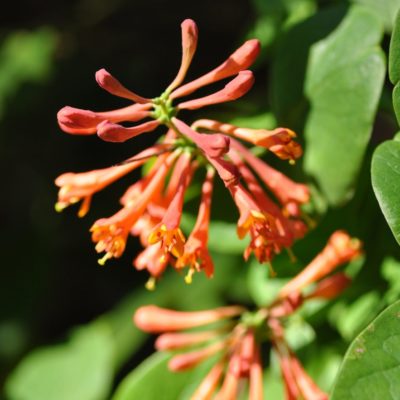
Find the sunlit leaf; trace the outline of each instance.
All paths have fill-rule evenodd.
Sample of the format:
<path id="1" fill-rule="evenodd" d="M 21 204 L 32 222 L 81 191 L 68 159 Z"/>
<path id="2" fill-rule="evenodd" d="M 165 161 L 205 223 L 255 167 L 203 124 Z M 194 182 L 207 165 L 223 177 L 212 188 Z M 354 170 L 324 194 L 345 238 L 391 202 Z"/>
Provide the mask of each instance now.
<path id="1" fill-rule="evenodd" d="M 354 6 L 336 30 L 326 38 L 313 46 L 307 76 L 306 91 L 311 104 L 311 110 L 307 121 L 305 134 L 306 138 L 305 168 L 317 181 L 330 203 L 334 205 L 340 204 L 351 198 L 366 148 L 369 140 L 385 74 L 385 63 L 383 54 L 378 45 L 382 36 L 382 28 L 379 20 L 367 10 Z"/>
<path id="2" fill-rule="evenodd" d="M 398 243 L 400 243 L 400 206 L 399 199 L 400 177 L 400 142 L 394 140 L 390 140 L 383 143 L 378 146 L 373 155 L 371 171 L 373 189 L 377 198 L 382 211 Z"/>
<path id="3" fill-rule="evenodd" d="M 347 352 L 333 389 L 331 400 L 374 400 L 378 399 L 397 400 L 400 390 L 400 302 L 396 302 L 378 316 L 353 342 Z"/>
<path id="4" fill-rule="evenodd" d="M 386 31 L 390 32 L 393 27 L 396 14 L 400 7 L 400 0 L 352 0 L 352 2 L 357 3 L 366 7 L 377 15 L 381 19 L 385 26 Z"/>

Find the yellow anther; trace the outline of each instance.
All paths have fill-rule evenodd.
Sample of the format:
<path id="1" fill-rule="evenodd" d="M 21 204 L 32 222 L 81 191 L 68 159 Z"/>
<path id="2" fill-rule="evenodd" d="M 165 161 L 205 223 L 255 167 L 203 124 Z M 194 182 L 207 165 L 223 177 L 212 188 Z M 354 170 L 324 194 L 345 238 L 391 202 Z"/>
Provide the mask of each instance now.
<path id="1" fill-rule="evenodd" d="M 295 165 L 296 163 L 297 162 L 293 159 L 290 159 L 289 162 L 290 165 Z"/>
<path id="2" fill-rule="evenodd" d="M 190 268 L 184 279 L 186 284 L 191 284 L 193 280 L 193 276 L 195 271 L 193 268 Z"/>
<path id="3" fill-rule="evenodd" d="M 154 277 L 150 277 L 146 283 L 145 286 L 146 289 L 150 291 L 154 291 L 156 286 L 156 279 Z"/>
<path id="4" fill-rule="evenodd" d="M 102 258 L 98 259 L 98 264 L 102 266 L 106 265 L 105 264 L 108 259 L 112 258 L 112 254 L 110 253 L 106 253 Z"/>
<path id="5" fill-rule="evenodd" d="M 264 220 L 266 219 L 265 215 L 261 212 L 257 210 L 251 210 L 250 212 L 253 217 L 258 219 L 262 219 Z"/>
<path id="6" fill-rule="evenodd" d="M 68 205 L 69 204 L 58 202 L 56 202 L 54 207 L 55 207 L 56 212 L 62 212 Z"/>

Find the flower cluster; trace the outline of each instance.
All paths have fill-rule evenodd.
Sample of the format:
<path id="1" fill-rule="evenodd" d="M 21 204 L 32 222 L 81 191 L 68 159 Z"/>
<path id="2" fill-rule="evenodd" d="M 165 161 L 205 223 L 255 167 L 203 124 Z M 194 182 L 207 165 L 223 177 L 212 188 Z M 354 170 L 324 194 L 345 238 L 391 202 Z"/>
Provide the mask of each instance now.
<path id="1" fill-rule="evenodd" d="M 135 104 L 114 111 L 97 112 L 69 107 L 62 108 L 58 114 L 58 125 L 67 133 L 84 135 L 97 134 L 101 139 L 111 142 L 123 142 L 136 136 L 153 131 L 161 125 L 168 129 L 161 141 L 131 158 L 112 167 L 81 173 L 66 173 L 56 178 L 56 185 L 60 187 L 56 207 L 59 211 L 72 204 L 82 201 L 78 216 L 84 216 L 88 211 L 94 194 L 150 160 L 156 159 L 148 173 L 141 179 L 130 186 L 121 199 L 122 208 L 110 217 L 97 220 L 90 229 L 97 253 L 105 253 L 99 261 L 102 265 L 107 259 L 120 257 L 124 252 L 129 235 L 139 236 L 144 249 L 133 262 L 137 269 L 147 269 L 153 278 L 149 284 L 150 288 L 170 263 L 178 270 L 188 267 L 186 281 L 190 282 L 194 272 L 202 270 L 211 277 L 214 269 L 207 247 L 211 202 L 215 173 L 219 176 L 231 195 L 239 213 L 237 232 L 240 238 L 249 235 L 250 242 L 244 254 L 246 260 L 252 252 L 260 262 L 268 262 L 284 248 L 288 249 L 296 239 L 302 237 L 307 229 L 301 218 L 300 206 L 309 201 L 309 191 L 305 185 L 294 182 L 253 154 L 240 140 L 265 148 L 280 158 L 292 162 L 303 154 L 300 145 L 294 141 L 295 133 L 289 129 L 279 128 L 271 131 L 263 129 L 248 129 L 204 118 L 189 125 L 177 117 L 179 110 L 194 110 L 205 106 L 231 101 L 243 96 L 253 85 L 254 79 L 252 72 L 247 69 L 257 57 L 260 46 L 257 40 L 248 40 L 217 67 L 204 75 L 188 83 L 183 82 L 197 46 L 197 26 L 191 19 L 182 22 L 182 58 L 180 68 L 175 78 L 160 97 L 152 99 L 142 97 L 129 90 L 103 68 L 95 75 L 99 86 L 114 95 L 130 100 Z M 185 193 L 198 169 L 205 170 L 197 221 L 187 239 L 180 227 Z M 230 77 L 233 77 L 224 88 L 204 97 L 180 101 L 200 88 Z M 127 128 L 121 122 L 139 122 Z M 273 201 L 268 190 L 277 201 Z"/>
<path id="2" fill-rule="evenodd" d="M 249 380 L 249 400 L 263 400 L 263 383 L 261 359 L 261 344 L 268 341 L 276 353 L 280 364 L 287 400 L 324 400 L 328 398 L 307 373 L 285 340 L 285 320 L 305 302 L 314 298 L 331 299 L 340 294 L 350 283 L 350 279 L 342 271 L 329 276 L 338 266 L 359 256 L 361 244 L 358 240 L 352 239 L 344 231 L 337 231 L 330 238 L 326 246 L 308 266 L 281 289 L 276 299 L 270 305 L 251 313 L 240 306 L 228 306 L 211 310 L 192 312 L 179 312 L 150 305 L 139 308 L 134 315 L 134 323 L 145 332 L 161 334 L 157 339 L 155 345 L 158 350 L 177 351 L 182 352 L 172 356 L 169 363 L 169 370 L 180 371 L 192 368 L 209 357 L 219 355 L 216 362 L 192 396 L 191 400 L 204 400 L 212 398 L 222 400 L 238 398 L 244 386 L 241 381 Z M 312 285 L 307 294 L 303 294 L 303 289 Z M 201 330 L 186 330 L 207 326 Z M 216 397 L 212 397 L 216 391 Z"/>

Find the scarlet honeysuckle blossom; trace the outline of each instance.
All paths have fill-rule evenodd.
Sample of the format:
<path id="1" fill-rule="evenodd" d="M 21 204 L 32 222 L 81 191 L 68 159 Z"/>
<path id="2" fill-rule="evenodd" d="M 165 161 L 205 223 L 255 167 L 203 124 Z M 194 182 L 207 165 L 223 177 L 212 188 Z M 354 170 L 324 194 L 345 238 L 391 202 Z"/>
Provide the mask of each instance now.
<path id="1" fill-rule="evenodd" d="M 248 129 L 212 120 L 201 119 L 190 126 L 177 117 L 180 110 L 191 110 L 238 99 L 250 90 L 254 82 L 254 75 L 249 69 L 259 53 L 260 45 L 257 39 L 248 40 L 215 69 L 188 83 L 183 83 L 197 47 L 198 32 L 195 22 L 187 18 L 182 24 L 182 58 L 178 73 L 166 90 L 158 98 L 147 98 L 131 91 L 104 69 L 97 71 L 95 77 L 100 87 L 111 94 L 134 103 L 112 111 L 93 111 L 67 106 L 58 112 L 58 122 L 61 129 L 70 134 L 89 135 L 96 134 L 107 142 L 124 142 L 134 137 L 152 132 L 160 126 L 168 128 L 165 137 L 157 144 L 116 166 L 78 174 L 68 173 L 56 178 L 56 185 L 60 187 L 56 209 L 60 211 L 69 205 L 83 201 L 78 215 L 83 216 L 88 212 L 92 195 L 142 165 L 152 157 L 157 157 L 154 165 L 144 177 L 132 185 L 121 198 L 122 208 L 109 218 L 103 218 L 95 222 L 91 229 L 97 252 L 105 254 L 99 261 L 102 265 L 107 259 L 120 257 L 124 252 L 128 235 L 138 236 L 145 249 L 133 260 L 136 269 L 147 269 L 153 278 L 147 286 L 154 287 L 154 279 L 161 276 L 167 264 L 172 264 L 178 271 L 188 266 L 187 283 L 191 281 L 194 272 L 203 270 L 210 278 L 213 274 L 213 264 L 207 248 L 209 232 L 213 179 L 216 171 L 228 189 L 239 211 L 238 236 L 250 235 L 250 243 L 244 254 L 246 260 L 253 252 L 260 262 L 268 262 L 284 248 L 290 248 L 294 240 L 302 236 L 306 228 L 301 219 L 300 205 L 310 200 L 307 186 L 294 182 L 269 166 L 239 143 L 236 139 L 244 140 L 254 145 L 264 147 L 282 159 L 294 160 L 303 154 L 300 145 L 295 142 L 296 133 L 286 128 L 277 128 L 273 131 Z M 206 172 L 197 221 L 187 240 L 180 226 L 186 191 L 196 170 L 205 166 Z M 182 98 L 223 79 L 230 79 L 222 89 L 202 97 L 186 100 Z M 281 204 L 276 204 L 257 181 L 258 177 Z M 256 179 L 250 170 L 255 171 Z"/>
<path id="2" fill-rule="evenodd" d="M 211 310 L 188 312 L 175 311 L 152 305 L 140 307 L 134 315 L 134 322 L 139 329 L 149 333 L 159 334 L 154 346 L 160 351 L 174 351 L 168 365 L 170 371 L 177 372 L 193 368 L 205 360 L 214 357 L 216 361 L 192 396 L 192 400 L 220 399 L 221 400 L 242 398 L 243 381 L 248 381 L 249 400 L 263 400 L 262 344 L 266 341 L 270 343 L 278 358 L 285 389 L 286 400 L 327 400 L 328 396 L 318 386 L 308 374 L 288 344 L 285 337 L 285 321 L 306 302 L 316 298 L 329 300 L 339 295 L 350 283 L 350 279 L 342 272 L 328 276 L 337 267 L 359 256 L 361 252 L 361 243 L 342 231 L 337 231 L 330 238 L 326 246 L 305 269 L 284 286 L 274 301 L 253 313 L 239 306 L 222 307 Z M 303 295 L 302 288 L 318 282 L 307 295 Z"/>

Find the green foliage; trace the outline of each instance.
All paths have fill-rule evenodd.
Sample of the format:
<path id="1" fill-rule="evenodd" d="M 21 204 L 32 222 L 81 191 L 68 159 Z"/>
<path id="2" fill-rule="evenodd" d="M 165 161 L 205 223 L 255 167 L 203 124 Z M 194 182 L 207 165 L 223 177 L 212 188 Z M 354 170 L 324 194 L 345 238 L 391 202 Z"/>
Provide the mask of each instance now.
<path id="1" fill-rule="evenodd" d="M 178 400 L 189 400 L 196 389 L 215 361 L 214 357 L 200 364 L 199 366 L 193 369 L 179 373 L 174 373 L 168 370 L 167 364 L 170 358 L 169 354 L 159 352 L 152 355 L 140 364 L 137 368 L 127 375 L 117 388 L 112 400 L 158 399 L 163 400 L 177 399 Z"/>
<path id="2" fill-rule="evenodd" d="M 7 99 L 14 94 L 21 84 L 28 82 L 39 82 L 48 77 L 52 65 L 56 41 L 56 34 L 52 29 L 46 28 L 42 28 L 31 32 L 25 31 L 15 32 L 11 34 L 5 39 L 0 48 L 0 116 L 2 115 L 4 106 Z"/>
<path id="3" fill-rule="evenodd" d="M 175 373 L 170 372 L 167 367 L 167 362 L 170 357 L 166 354 L 160 353 L 156 353 L 146 360 L 136 369 L 125 378 L 117 389 L 115 394 L 112 398 L 112 400 L 154 399 L 157 398 L 161 400 L 178 399 L 184 388 L 190 382 L 191 372 Z"/>
<path id="4" fill-rule="evenodd" d="M 311 108 L 306 127 L 307 151 L 305 155 L 305 170 L 315 178 L 332 206 L 341 204 L 352 196 L 365 151 L 372 131 L 372 127 L 382 87 L 385 70 L 384 56 L 378 45 L 382 36 L 382 30 L 378 19 L 363 8 L 353 7 L 337 29 L 325 39 L 313 46 L 307 74 L 306 89 Z"/>
<path id="5" fill-rule="evenodd" d="M 400 370 L 399 362 L 400 344 L 399 328 L 400 324 L 400 302 L 396 302 L 379 315 L 353 342 L 347 352 L 333 389 L 331 400 L 353 400 L 363 399 L 367 400 L 384 399 L 397 399 L 400 391 L 400 382 L 399 378 Z"/>
<path id="6" fill-rule="evenodd" d="M 98 323 L 86 328 L 82 328 L 74 333 L 67 344 L 37 350 L 31 353 L 19 366 L 9 378 L 6 388 L 10 400 L 51 400 L 55 399 L 66 400 L 72 399 L 81 400 L 99 400 L 106 399 L 111 386 L 114 368 L 113 355 L 113 343 L 108 325 Z"/>
<path id="7" fill-rule="evenodd" d="M 394 23 L 397 12 L 400 7 L 400 1 L 398 0 L 352 0 L 353 3 L 359 4 L 364 6 L 377 15 L 381 20 L 384 24 L 386 31 L 390 32 L 393 28 Z"/>
<path id="8" fill-rule="evenodd" d="M 400 142 L 393 140 L 385 142 L 378 146 L 374 153 L 371 167 L 372 185 L 382 211 L 398 243 L 400 243 L 400 207 L 398 199 L 398 188 L 400 184 Z"/>
<path id="9" fill-rule="evenodd" d="M 237 211 L 231 203 L 222 184 L 215 185 L 208 246 L 215 264 L 215 277 L 209 281 L 203 274 L 195 274 L 192 285 L 186 285 L 183 278 L 186 271 L 165 274 L 154 292 L 144 291 L 142 278 L 125 258 L 113 272 L 116 281 L 108 282 L 108 271 L 94 272 L 101 283 L 95 291 L 84 283 L 84 298 L 100 307 L 89 318 L 108 307 L 110 311 L 74 330 L 64 341 L 36 349 L 23 356 L 35 337 L 36 315 L 13 319 L 9 317 L 0 324 L 0 355 L 6 355 L 8 369 L 22 359 L 6 380 L 5 389 L 8 400 L 102 400 L 169 399 L 188 400 L 209 369 L 213 359 L 188 372 L 171 374 L 167 367 L 169 355 L 155 354 L 138 363 L 126 377 L 120 371 L 152 350 L 154 341 L 132 324 L 132 314 L 139 306 L 150 303 L 182 310 L 201 310 L 229 304 L 244 304 L 250 309 L 270 305 L 282 287 L 322 249 L 324 240 L 336 229 L 346 229 L 365 243 L 364 256 L 345 266 L 344 271 L 354 281 L 337 300 L 313 300 L 305 303 L 296 314 L 284 320 L 285 338 L 313 378 L 323 390 L 330 391 L 347 346 L 359 334 L 348 350 L 332 393 L 332 400 L 397 399 L 399 392 L 399 340 L 400 302 L 393 304 L 365 329 L 382 309 L 400 298 L 400 249 L 392 238 L 384 218 L 400 245 L 400 134 L 392 138 L 396 116 L 400 124 L 400 12 L 400 0 L 352 0 L 348 1 L 284 0 L 252 0 L 252 13 L 246 18 L 240 14 L 244 26 L 230 28 L 229 34 L 238 39 L 256 37 L 262 42 L 262 52 L 256 65 L 257 85 L 242 103 L 214 117 L 242 127 L 272 129 L 280 125 L 295 130 L 300 142 L 304 142 L 304 175 L 302 158 L 293 168 L 259 147 L 257 154 L 292 178 L 308 183 L 313 199 L 304 209 L 318 227 L 294 245 L 295 262 L 286 253 L 278 255 L 272 262 L 275 278 L 268 265 L 258 263 L 252 255 L 247 263 L 242 258 L 249 239 L 239 240 L 236 230 Z M 116 62 L 110 68 L 120 68 L 144 85 L 149 94 L 164 82 L 171 66 L 167 56 L 159 64 L 150 58 L 163 51 L 163 43 L 154 51 L 154 37 L 176 26 L 177 13 L 154 12 L 150 35 L 141 35 L 142 45 L 150 54 L 142 58 L 135 52 L 122 61 L 120 51 L 131 46 L 133 35 L 115 29 L 103 30 L 101 19 L 112 14 L 117 17 L 128 1 L 122 0 L 110 8 L 101 6 L 95 18 L 82 17 L 82 27 L 77 21 L 60 31 L 58 20 L 28 32 L 4 28 L 0 50 L 0 116 L 11 147 L 6 147 L 6 180 L 3 184 L 20 203 L 18 212 L 5 215 L 14 228 L 5 230 L 7 239 L 25 233 L 20 242 L 30 243 L 36 254 L 21 259 L 15 250 L 9 252 L 7 264 L 14 265 L 16 281 L 27 281 L 32 291 L 14 300 L 16 304 L 35 297 L 40 306 L 50 278 L 44 277 L 64 255 L 46 259 L 36 247 L 35 232 L 45 232 L 49 205 L 38 213 L 37 204 L 54 197 L 54 190 L 48 187 L 43 199 L 30 198 L 28 188 L 41 198 L 43 182 L 51 182 L 60 163 L 50 164 L 55 154 L 68 158 L 75 169 L 88 164 L 92 156 L 100 166 L 129 157 L 131 153 L 121 155 L 119 146 L 95 149 L 89 144 L 66 147 L 68 136 L 60 135 L 58 147 L 52 147 L 53 138 L 42 145 L 38 139 L 55 128 L 54 114 L 62 102 L 69 104 L 69 88 L 75 85 L 79 88 L 79 107 L 84 108 L 93 99 L 100 99 L 99 109 L 107 109 L 92 81 L 86 87 L 82 79 L 100 63 Z M 78 257 L 76 270 L 69 272 L 78 242 L 58 238 L 57 234 L 38 237 L 48 253 L 65 243 L 64 256 L 71 254 L 56 281 L 56 287 L 67 273 L 78 281 L 84 268 L 91 270 L 94 266 Z M 270 362 L 264 368 L 265 399 L 284 399 L 284 390 L 276 356 L 272 350 Z M 187 234 L 195 223 L 201 185 L 196 174 L 185 198 L 188 204 L 180 226 Z M 392 88 L 389 82 L 384 83 L 386 54 L 391 30 L 388 77 L 393 85 L 393 113 L 389 99 Z M 220 34 L 232 24 L 225 12 L 217 15 Z M 129 295 L 114 307 L 123 282 L 128 279 Z M 48 269 L 39 270 L 32 267 L 29 275 L 24 267 L 30 257 Z M 84 311 L 61 326 L 70 326 L 88 318 Z M 212 22 L 212 14 L 205 3 L 187 4 L 207 11 L 205 21 Z M 93 9 L 91 2 L 78 1 L 77 10 Z M 29 220 L 39 221 L 39 229 L 30 231 L 26 225 Z M 111 44 L 97 49 L 98 38 L 107 38 Z M 54 89 L 36 84 L 55 78 Z M 18 164 L 18 173 L 8 175 L 8 166 Z M 211 45 L 210 60 L 204 56 L 204 65 L 216 59 Z M 154 157 L 142 167 L 145 173 L 154 164 Z M 59 337 L 50 335 L 39 343 L 54 342 Z M 69 300 L 81 305 L 79 295 L 74 293 Z M 186 16 L 193 13 L 185 5 L 180 12 Z M 142 33 L 148 28 L 148 20 L 143 16 Z M 147 79 L 151 68 L 155 70 L 154 81 Z M 383 218 L 373 195 L 370 179 L 382 213 Z M 14 128 L 15 120 L 27 122 Z M 42 175 L 49 168 L 51 177 Z M 106 196 L 103 207 L 110 207 Z M 150 133 L 144 140 L 154 141 Z M 372 154 L 371 177 L 368 172 Z M 127 275 L 118 275 L 121 268 Z M 232 16 L 237 11 L 232 4 Z"/>
<path id="10" fill-rule="evenodd" d="M 399 12 L 395 21 L 393 32 L 391 39 L 389 53 L 389 77 L 391 81 L 395 86 L 393 92 L 393 107 L 398 121 L 400 124 L 400 12 Z"/>

